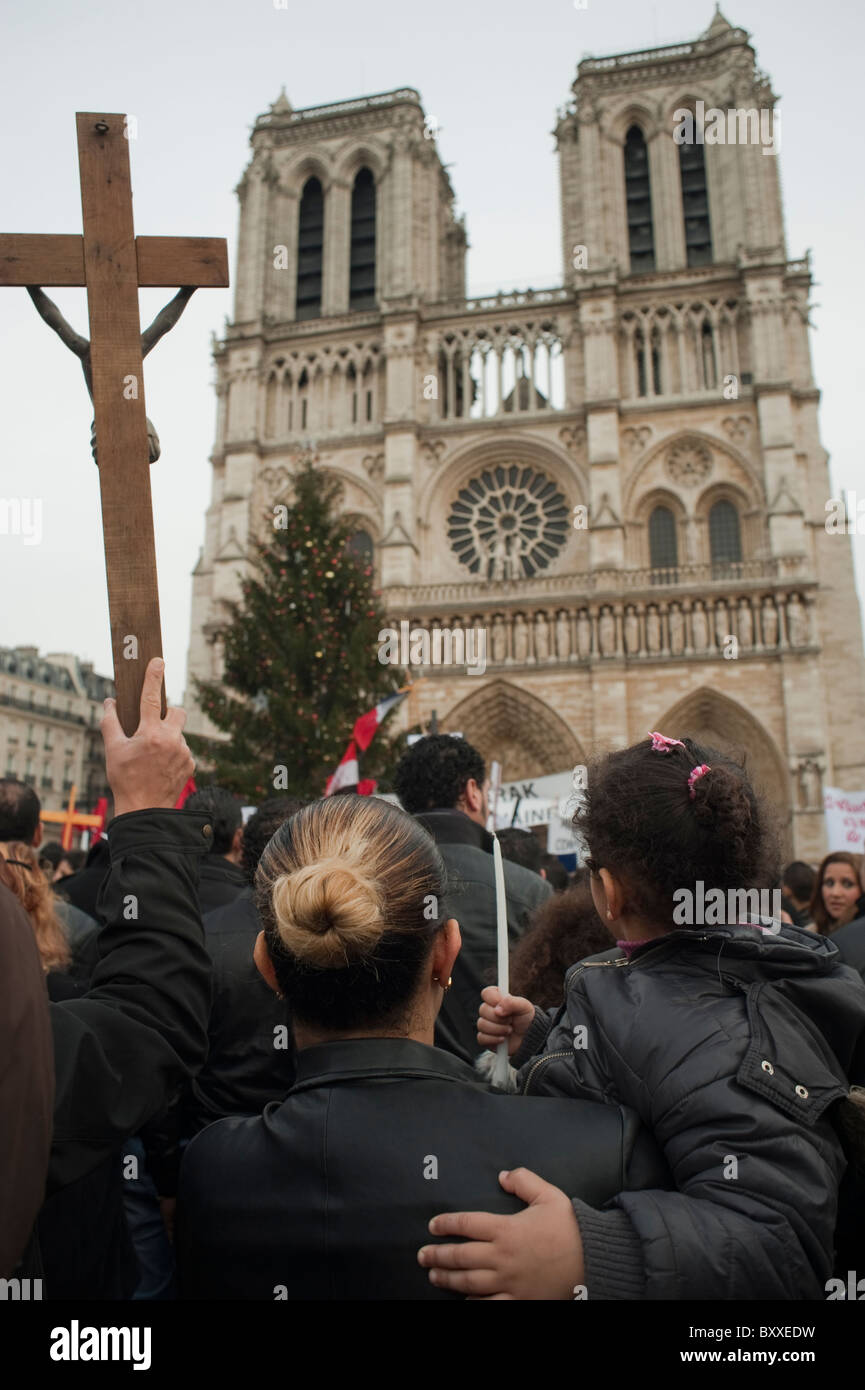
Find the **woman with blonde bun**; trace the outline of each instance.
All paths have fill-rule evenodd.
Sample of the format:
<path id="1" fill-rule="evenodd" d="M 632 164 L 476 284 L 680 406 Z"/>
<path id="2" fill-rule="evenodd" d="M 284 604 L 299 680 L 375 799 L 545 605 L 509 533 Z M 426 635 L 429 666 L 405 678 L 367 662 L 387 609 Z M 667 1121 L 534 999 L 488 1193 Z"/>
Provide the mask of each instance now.
<path id="1" fill-rule="evenodd" d="M 306 806 L 278 829 L 263 854 L 256 876 L 256 900 L 264 927 L 254 949 L 257 966 L 272 988 L 289 1001 L 298 1056 L 296 1082 L 284 1100 L 272 1103 L 257 1118 L 231 1118 L 212 1124 L 191 1142 L 182 1165 L 177 1212 L 178 1263 L 183 1297 L 308 1300 L 453 1298 L 430 1284 L 415 1255 L 436 1210 L 476 1207 L 515 1214 L 522 1204 L 498 1186 L 499 1169 L 525 1164 L 590 1204 L 601 1205 L 619 1190 L 623 1171 L 629 1187 L 664 1186 L 666 1175 L 656 1151 L 629 1111 L 588 1101 L 527 1100 L 491 1090 L 462 1060 L 433 1046 L 435 1022 L 460 945 L 459 926 L 440 911 L 446 888 L 443 864 L 433 839 L 411 816 L 381 800 L 347 794 Z"/>

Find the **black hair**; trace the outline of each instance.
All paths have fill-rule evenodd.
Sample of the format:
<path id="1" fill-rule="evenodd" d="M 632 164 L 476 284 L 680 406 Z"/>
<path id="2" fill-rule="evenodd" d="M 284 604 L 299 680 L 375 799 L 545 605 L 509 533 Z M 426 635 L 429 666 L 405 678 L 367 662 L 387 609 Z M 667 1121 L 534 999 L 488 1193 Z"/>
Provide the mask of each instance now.
<path id="1" fill-rule="evenodd" d="M 509 827 L 497 832 L 503 857 L 539 875 L 544 856 L 544 852 L 538 839 L 532 832 L 514 827 Z"/>
<path id="2" fill-rule="evenodd" d="M 71 851 L 64 850 L 60 841 L 45 841 L 39 847 L 38 852 L 41 868 L 47 863 L 52 869 L 56 869 L 61 861 L 68 858 Z"/>
<path id="3" fill-rule="evenodd" d="M 545 853 L 542 858 L 542 867 L 547 881 L 556 894 L 567 890 L 570 885 L 570 876 L 558 857 L 550 853 Z"/>
<path id="4" fill-rule="evenodd" d="M 281 824 L 290 818 L 307 803 L 304 799 L 286 796 L 271 798 L 262 803 L 245 824 L 241 855 L 242 868 L 250 884 L 253 882 L 258 865 L 266 845 Z"/>
<path id="5" fill-rule="evenodd" d="M 588 868 L 593 874 L 606 867 L 626 888 L 626 910 L 664 927 L 671 925 L 675 892 L 702 880 L 705 889 L 770 889 L 779 880 L 778 840 L 767 809 L 755 793 L 742 766 L 723 753 L 687 738 L 668 752 L 655 752 L 649 739 L 599 758 L 590 766 L 584 802 L 574 817 L 574 826 L 588 845 Z M 688 776 L 702 764 L 711 769 L 694 782 L 692 799 Z"/>
<path id="6" fill-rule="evenodd" d="M 19 841 L 31 845 L 37 832 L 41 807 L 39 799 L 34 790 L 25 783 L 15 778 L 0 779 L 0 842 Z"/>
<path id="7" fill-rule="evenodd" d="M 784 870 L 782 876 L 782 885 L 787 887 L 795 898 L 801 903 L 808 903 L 811 898 L 817 877 L 816 871 L 809 865 L 802 861 L 792 861 Z"/>
<path id="8" fill-rule="evenodd" d="M 210 786 L 199 789 L 190 795 L 184 804 L 184 810 L 207 813 L 212 817 L 213 835 L 209 853 L 224 855 L 230 851 L 235 833 L 242 826 L 242 814 L 239 800 L 230 792 L 217 786 Z"/>
<path id="9" fill-rule="evenodd" d="M 480 787 L 486 778 L 485 762 L 480 753 L 466 740 L 445 734 L 431 734 L 417 741 L 402 754 L 394 774 L 393 787 L 404 808 L 413 815 L 437 809 L 451 809 L 455 807 L 469 780 L 474 779 Z"/>

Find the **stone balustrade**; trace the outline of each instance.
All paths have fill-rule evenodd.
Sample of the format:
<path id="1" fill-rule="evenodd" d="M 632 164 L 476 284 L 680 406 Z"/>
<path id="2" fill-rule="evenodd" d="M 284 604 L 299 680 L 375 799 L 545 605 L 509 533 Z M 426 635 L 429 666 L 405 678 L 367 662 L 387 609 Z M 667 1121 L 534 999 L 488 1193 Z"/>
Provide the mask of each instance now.
<path id="1" fill-rule="evenodd" d="M 518 610 L 474 612 L 465 607 L 456 615 L 441 609 L 434 615 L 396 607 L 392 590 L 387 595 L 388 622 L 397 623 L 408 618 L 411 628 L 438 629 L 486 629 L 486 662 L 488 668 L 589 663 L 611 659 L 643 661 L 707 658 L 725 659 L 771 655 L 815 646 L 813 595 L 792 586 L 789 592 L 742 591 L 729 585 L 724 593 L 705 592 L 696 598 L 659 593 L 646 601 L 626 597 L 604 602 L 595 598 L 548 603 L 543 606 L 523 602 Z"/>
<path id="2" fill-rule="evenodd" d="M 548 599 L 558 596 L 567 605 L 590 596 L 601 600 L 625 595 L 650 597 L 659 587 L 679 598 L 697 598 L 713 592 L 726 594 L 731 585 L 742 591 L 779 584 L 810 588 L 816 583 L 803 556 L 794 555 L 762 559 L 751 559 L 719 565 L 705 564 L 685 564 L 666 569 L 651 568 L 623 569 L 602 568 L 571 574 L 537 574 L 521 581 L 479 579 L 413 586 L 389 586 L 385 595 L 388 609 L 402 614 L 428 611 L 445 606 L 483 608 L 488 612 L 503 604 L 542 607 Z"/>

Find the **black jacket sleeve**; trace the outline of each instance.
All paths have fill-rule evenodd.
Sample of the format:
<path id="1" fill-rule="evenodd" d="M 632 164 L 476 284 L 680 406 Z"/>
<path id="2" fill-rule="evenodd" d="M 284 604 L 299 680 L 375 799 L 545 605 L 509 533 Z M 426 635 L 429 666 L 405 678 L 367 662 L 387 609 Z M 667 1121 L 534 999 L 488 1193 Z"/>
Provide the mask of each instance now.
<path id="1" fill-rule="evenodd" d="M 126 814 L 114 820 L 107 831 L 112 865 L 100 891 L 99 910 L 105 925 L 99 937 L 99 958 L 89 992 L 82 998 L 51 1005 L 56 1077 L 54 1132 L 47 1187 L 48 1194 L 82 1177 L 169 1103 L 178 1086 L 201 1065 L 207 1050 L 207 1023 L 210 1000 L 210 971 L 197 896 L 198 860 L 208 852 L 212 833 L 209 817 L 184 811 L 150 810 Z"/>

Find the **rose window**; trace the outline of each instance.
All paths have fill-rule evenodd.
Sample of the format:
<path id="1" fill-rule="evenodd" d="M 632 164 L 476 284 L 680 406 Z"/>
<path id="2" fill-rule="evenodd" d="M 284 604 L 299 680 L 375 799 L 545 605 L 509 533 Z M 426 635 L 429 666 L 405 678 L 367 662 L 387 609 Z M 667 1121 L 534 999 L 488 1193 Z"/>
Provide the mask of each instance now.
<path id="1" fill-rule="evenodd" d="M 454 553 L 470 572 L 488 579 L 507 579 L 529 577 L 546 568 L 562 549 L 568 534 L 570 517 L 564 497 L 551 480 L 533 468 L 512 464 L 485 470 L 463 487 L 452 504 L 448 524 L 448 536 Z"/>

